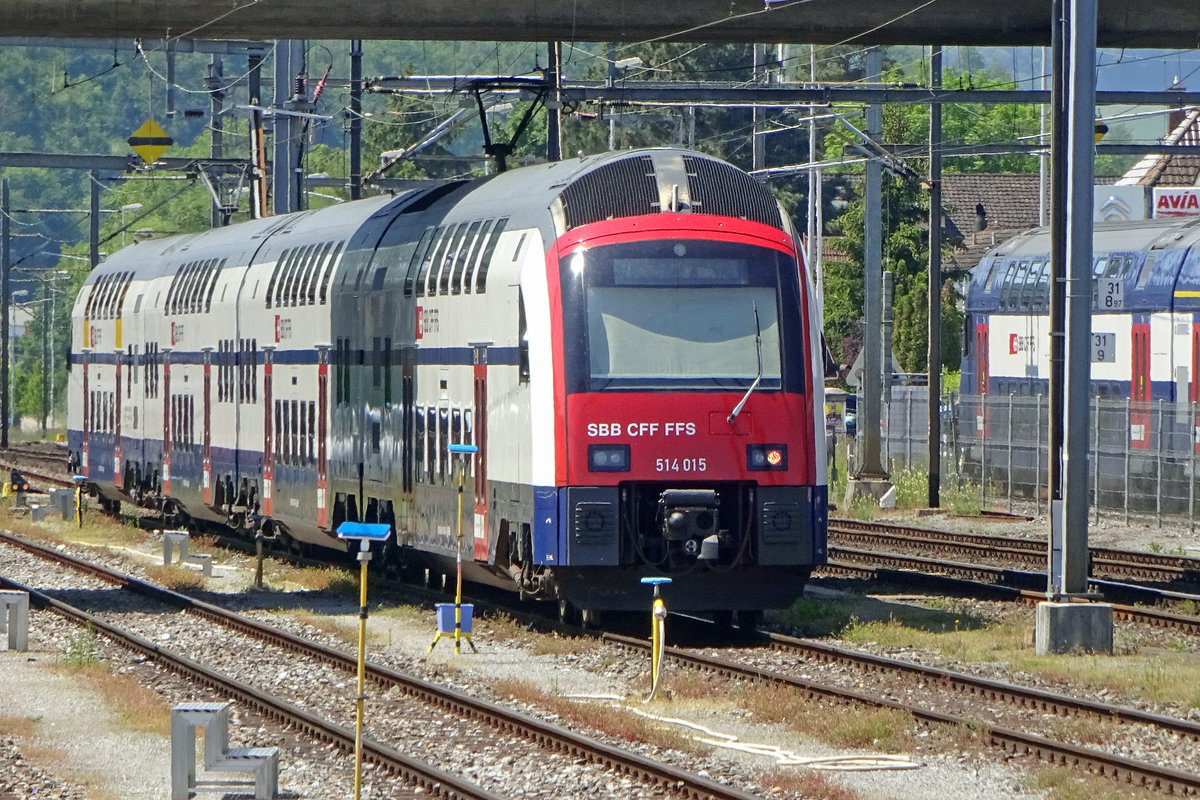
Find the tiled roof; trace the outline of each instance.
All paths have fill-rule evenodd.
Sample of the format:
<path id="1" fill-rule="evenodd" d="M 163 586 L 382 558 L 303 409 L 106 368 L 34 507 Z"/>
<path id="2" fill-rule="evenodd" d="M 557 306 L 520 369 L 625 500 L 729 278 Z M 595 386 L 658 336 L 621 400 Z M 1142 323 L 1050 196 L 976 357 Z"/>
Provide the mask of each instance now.
<path id="1" fill-rule="evenodd" d="M 1026 229 L 1038 226 L 1038 193 L 1039 175 L 1035 174 L 952 173 L 943 175 L 942 186 L 943 209 L 966 238 L 970 239 L 970 234 L 976 230 L 977 206 L 982 205 L 986 218 L 986 229 Z M 1049 199 L 1049 188 L 1047 187 L 1047 203 Z"/>
<path id="2" fill-rule="evenodd" d="M 1118 181 L 1118 185 L 1160 186 L 1192 186 L 1200 184 L 1200 155 L 1179 155 L 1151 154 L 1143 158 Z M 1163 141 L 1163 144 L 1200 145 L 1200 110 L 1190 110 Z"/>

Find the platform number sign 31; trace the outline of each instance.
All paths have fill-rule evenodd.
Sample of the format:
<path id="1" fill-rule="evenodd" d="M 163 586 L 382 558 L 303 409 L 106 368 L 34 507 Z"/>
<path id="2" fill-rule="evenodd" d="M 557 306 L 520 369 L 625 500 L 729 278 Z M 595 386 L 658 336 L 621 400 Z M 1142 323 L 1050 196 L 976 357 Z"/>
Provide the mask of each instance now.
<path id="1" fill-rule="evenodd" d="M 1114 333 L 1097 333 L 1093 332 L 1091 335 L 1091 360 L 1093 363 L 1108 362 L 1115 362 L 1115 341 L 1116 337 Z"/>

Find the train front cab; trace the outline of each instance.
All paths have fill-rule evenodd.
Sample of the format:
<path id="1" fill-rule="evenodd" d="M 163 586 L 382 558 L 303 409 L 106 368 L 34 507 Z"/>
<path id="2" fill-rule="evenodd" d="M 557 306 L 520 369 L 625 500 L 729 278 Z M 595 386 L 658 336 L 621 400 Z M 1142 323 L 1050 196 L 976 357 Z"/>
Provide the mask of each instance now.
<path id="1" fill-rule="evenodd" d="M 534 550 L 556 555 L 559 596 L 583 609 L 637 609 L 646 603 L 636 584 L 642 575 L 670 575 L 672 608 L 754 611 L 791 605 L 814 565 L 824 561 L 827 495 L 814 421 L 823 388 L 814 366 L 809 294 L 787 235 L 762 224 L 692 216 L 664 217 L 644 218 L 640 225 L 594 222 L 557 243 L 558 262 L 550 268 L 561 311 L 553 355 L 555 379 L 566 394 L 555 421 L 563 442 L 555 467 L 560 489 L 539 498 L 534 527 Z"/>

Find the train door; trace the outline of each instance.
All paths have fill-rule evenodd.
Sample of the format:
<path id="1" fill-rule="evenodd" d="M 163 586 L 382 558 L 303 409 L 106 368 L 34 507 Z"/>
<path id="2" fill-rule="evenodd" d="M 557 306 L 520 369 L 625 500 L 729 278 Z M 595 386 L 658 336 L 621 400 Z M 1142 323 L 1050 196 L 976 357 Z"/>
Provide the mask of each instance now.
<path id="1" fill-rule="evenodd" d="M 123 486 L 122 451 L 121 442 L 122 398 L 122 357 L 120 347 L 120 320 L 117 319 L 117 344 L 115 370 L 115 394 L 114 427 L 113 485 L 119 489 Z"/>
<path id="2" fill-rule="evenodd" d="M 170 380 L 170 350 L 164 350 L 162 354 L 162 370 L 163 421 L 162 466 L 162 493 L 164 497 L 170 496 L 171 468 L 172 426 Z"/>
<path id="3" fill-rule="evenodd" d="M 1132 327 L 1131 382 L 1130 405 L 1130 442 L 1132 447 L 1139 449 L 1149 449 L 1151 437 L 1150 425 L 1152 392 L 1150 354 L 1150 327 L 1148 315 L 1135 315 Z"/>
<path id="4" fill-rule="evenodd" d="M 80 470 L 83 477 L 89 477 L 89 453 L 90 431 L 92 423 L 89 388 L 89 376 L 88 369 L 90 357 L 90 353 L 85 349 L 82 354 L 81 364 L 82 378 L 82 434 Z M 87 322 L 85 319 L 85 330 Z"/>
<path id="5" fill-rule="evenodd" d="M 473 436 L 477 451 L 474 456 L 474 560 L 485 562 L 489 560 L 489 541 L 490 533 L 488 525 L 487 448 L 488 417 L 487 396 L 487 345 L 474 345 L 474 429 Z"/>
<path id="6" fill-rule="evenodd" d="M 324 529 L 328 524 L 328 450 L 327 446 L 328 432 L 327 420 L 329 411 L 328 394 L 328 372 L 329 346 L 319 346 L 318 351 L 318 384 L 316 417 L 317 431 L 317 526 Z"/>
<path id="7" fill-rule="evenodd" d="M 273 490 L 275 458 L 274 453 L 274 423 L 275 425 L 273 402 L 273 359 L 274 347 L 264 347 L 263 382 L 264 418 L 263 461 L 263 483 L 262 504 L 263 514 L 269 518 L 273 513 Z"/>
<path id="8" fill-rule="evenodd" d="M 976 418 L 976 428 L 979 436 L 987 436 L 987 397 L 989 393 L 989 355 L 988 351 L 989 333 L 987 323 L 977 323 L 975 331 L 976 371 L 976 393 L 979 397 Z"/>
<path id="9" fill-rule="evenodd" d="M 212 347 L 205 347 L 203 351 L 203 381 L 201 401 L 202 405 L 202 479 L 203 503 L 208 506 L 213 505 L 213 494 L 211 440 L 211 373 Z"/>

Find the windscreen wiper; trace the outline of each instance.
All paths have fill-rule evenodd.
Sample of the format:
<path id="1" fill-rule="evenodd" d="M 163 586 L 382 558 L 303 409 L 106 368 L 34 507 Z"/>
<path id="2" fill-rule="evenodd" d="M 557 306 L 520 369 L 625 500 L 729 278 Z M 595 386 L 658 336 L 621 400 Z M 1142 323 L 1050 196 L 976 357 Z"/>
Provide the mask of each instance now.
<path id="1" fill-rule="evenodd" d="M 726 419 L 729 424 L 734 425 L 738 416 L 741 412 L 750 396 L 760 384 L 763 372 L 762 361 L 761 331 L 757 304 L 755 301 L 753 306 L 756 330 L 756 335 L 755 339 L 757 356 L 757 376 L 744 395 Z"/>

